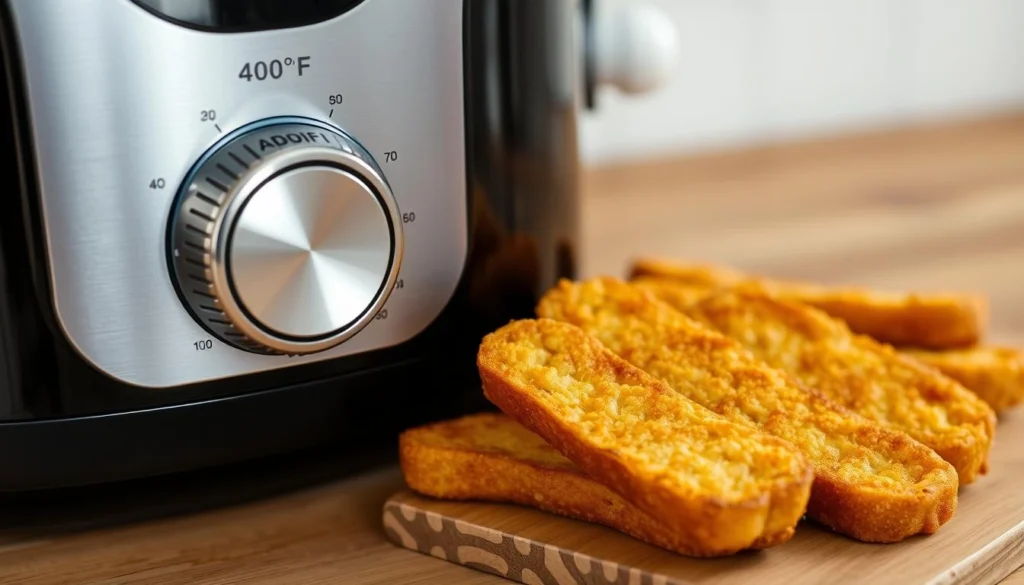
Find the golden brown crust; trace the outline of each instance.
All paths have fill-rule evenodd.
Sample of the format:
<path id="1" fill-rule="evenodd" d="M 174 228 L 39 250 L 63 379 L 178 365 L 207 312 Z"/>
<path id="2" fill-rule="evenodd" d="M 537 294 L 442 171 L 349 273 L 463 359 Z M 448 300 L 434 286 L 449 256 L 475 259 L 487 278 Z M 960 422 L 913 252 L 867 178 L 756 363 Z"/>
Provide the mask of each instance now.
<path id="1" fill-rule="evenodd" d="M 786 372 L 799 383 L 815 390 L 830 400 L 874 421 L 905 433 L 932 448 L 957 469 L 960 485 L 970 484 L 986 472 L 996 419 L 993 411 L 985 402 L 953 380 L 898 353 L 891 347 L 865 336 L 853 334 L 843 322 L 807 305 L 772 298 L 760 292 L 737 290 L 709 295 L 693 304 L 674 305 L 670 296 L 657 296 L 689 316 L 740 342 L 759 359 Z"/>
<path id="2" fill-rule="evenodd" d="M 604 525 L 648 543 L 687 556 L 706 557 L 706 551 L 692 549 L 684 538 L 590 477 L 537 436 L 501 413 L 481 413 L 411 429 L 401 434 L 399 444 L 400 464 L 408 486 L 421 494 L 442 499 L 490 501 L 513 503 L 588 522 Z M 794 526 L 788 523 L 775 532 L 768 533 L 753 543 L 752 549 L 768 548 L 788 542 L 795 532 Z"/>
<path id="3" fill-rule="evenodd" d="M 981 340 L 988 326 L 989 310 L 986 298 L 978 294 L 936 292 L 931 294 L 886 292 L 851 286 L 823 286 L 806 283 L 780 280 L 745 274 L 729 267 L 688 263 L 656 258 L 635 260 L 630 272 L 630 278 L 661 278 L 692 285 L 719 287 L 745 286 L 758 288 L 778 298 L 808 304 L 846 322 L 852 331 L 897 346 L 911 346 L 929 349 L 947 349 L 971 347 Z"/>
<path id="4" fill-rule="evenodd" d="M 1024 401 L 1024 352 L 1017 348 L 986 346 L 979 346 L 961 349 L 935 350 L 902 347 L 899 352 L 938 370 L 943 374 L 957 381 L 984 401 L 998 413 Z M 638 276 L 630 282 L 649 291 L 660 299 L 680 310 L 684 310 L 713 295 L 730 290 L 747 290 L 744 285 L 720 287 L 648 276 Z"/>
<path id="5" fill-rule="evenodd" d="M 1016 348 L 993 346 L 980 346 L 973 348 L 959 350 L 933 351 L 910 348 L 900 348 L 902 353 L 928 366 L 957 381 L 984 401 L 998 413 L 1020 404 L 1024 398 L 1024 352 Z"/>
<path id="6" fill-rule="evenodd" d="M 795 526 L 805 506 L 813 474 L 803 455 L 787 443 L 747 426 L 732 423 L 675 393 L 659 381 L 614 354 L 575 326 L 551 320 L 517 320 L 484 337 L 477 355 L 485 396 L 505 413 L 544 440 L 589 475 L 674 531 L 691 550 L 709 554 L 725 554 L 745 549 L 774 528 L 768 526 L 773 497 L 786 497 L 796 502 L 781 506 L 792 513 L 788 523 Z"/>
<path id="7" fill-rule="evenodd" d="M 813 391 L 805 389 L 783 372 L 766 366 L 738 342 L 686 317 L 642 288 L 607 277 L 576 283 L 563 281 L 543 298 L 537 309 L 538 315 L 578 325 L 625 359 L 663 381 L 679 393 L 736 422 L 751 425 L 790 442 L 803 450 L 814 466 L 816 474 L 807 515 L 841 533 L 869 542 L 895 542 L 916 534 L 931 534 L 950 519 L 956 509 L 958 483 L 955 469 L 932 450 L 902 433 L 888 429 L 845 409 Z"/>
<path id="8" fill-rule="evenodd" d="M 828 290 L 805 287 L 785 290 L 781 297 L 806 303 L 848 323 L 856 332 L 893 345 L 911 345 L 939 349 L 970 347 L 981 340 L 987 327 L 988 304 L 982 296 L 925 294 L 909 293 L 884 298 L 880 293 L 862 289 Z"/>
<path id="9" fill-rule="evenodd" d="M 732 286 L 750 279 L 751 276 L 729 266 L 700 263 L 690 263 L 666 258 L 646 257 L 634 260 L 629 271 L 629 279 L 647 278 L 668 279 L 673 281 L 696 286 L 711 287 Z"/>
<path id="10" fill-rule="evenodd" d="M 718 292 L 732 290 L 733 286 L 715 286 L 682 282 L 663 278 L 640 276 L 630 281 L 631 284 L 650 291 L 659 298 L 676 307 L 689 307 Z"/>
<path id="11" fill-rule="evenodd" d="M 854 335 L 844 322 L 806 304 L 773 298 L 760 289 L 743 284 L 719 288 L 641 276 L 632 282 L 670 305 L 720 332 L 744 342 L 747 348 L 771 366 L 784 369 L 798 381 L 815 388 L 825 396 L 873 420 L 905 432 L 935 449 L 958 469 L 961 485 L 973 482 L 988 468 L 988 455 L 994 431 L 995 411 L 1018 403 L 1024 394 L 1024 370 L 1019 352 L 1005 348 L 977 348 L 937 352 L 928 350 L 895 350 L 868 337 Z M 908 362 L 901 356 L 910 356 L 931 369 Z"/>

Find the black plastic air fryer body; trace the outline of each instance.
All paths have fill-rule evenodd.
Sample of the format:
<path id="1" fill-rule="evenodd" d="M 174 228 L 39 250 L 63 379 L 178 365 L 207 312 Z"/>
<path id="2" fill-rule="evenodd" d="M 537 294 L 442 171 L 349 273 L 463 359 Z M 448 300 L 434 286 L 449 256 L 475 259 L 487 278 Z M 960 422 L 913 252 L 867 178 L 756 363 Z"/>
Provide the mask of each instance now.
<path id="1" fill-rule="evenodd" d="M 3 211 L 0 221 L 0 491 L 12 492 L 100 483 L 197 469 L 333 443 L 367 445 L 388 442 L 407 426 L 485 407 L 474 359 L 481 336 L 511 319 L 531 315 L 539 294 L 562 277 L 575 276 L 577 169 L 576 120 L 586 76 L 580 53 L 584 5 L 568 0 L 344 0 L 322 1 L 2 0 L 4 95 Z"/>

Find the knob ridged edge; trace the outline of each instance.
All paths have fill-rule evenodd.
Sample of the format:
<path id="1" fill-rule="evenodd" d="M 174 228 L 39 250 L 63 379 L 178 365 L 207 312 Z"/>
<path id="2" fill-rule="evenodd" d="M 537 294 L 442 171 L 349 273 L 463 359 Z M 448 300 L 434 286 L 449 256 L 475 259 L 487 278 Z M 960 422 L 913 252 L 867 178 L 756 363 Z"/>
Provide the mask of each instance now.
<path id="1" fill-rule="evenodd" d="M 214 236 L 215 224 L 223 211 L 229 185 L 234 182 L 254 164 L 261 159 L 257 155 L 229 150 L 225 161 L 218 163 L 217 168 L 224 176 L 219 179 L 209 175 L 204 178 L 208 186 L 203 187 L 194 182 L 190 185 L 183 200 L 178 215 L 181 229 L 175 230 L 175 251 L 179 274 L 179 284 L 193 310 L 193 314 L 215 335 L 227 343 L 243 350 L 269 355 L 282 355 L 282 353 L 257 342 L 246 335 L 230 320 L 224 310 L 220 292 L 214 284 L 213 274 Z"/>

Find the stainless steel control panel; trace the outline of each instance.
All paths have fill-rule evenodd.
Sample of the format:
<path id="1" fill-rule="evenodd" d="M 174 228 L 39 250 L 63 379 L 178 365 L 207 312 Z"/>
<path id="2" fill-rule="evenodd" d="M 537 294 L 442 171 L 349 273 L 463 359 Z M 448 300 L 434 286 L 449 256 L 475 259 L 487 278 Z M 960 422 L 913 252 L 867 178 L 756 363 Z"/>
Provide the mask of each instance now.
<path id="1" fill-rule="evenodd" d="M 317 25 L 272 31 L 222 34 L 191 30 L 165 21 L 126 0 L 12 0 L 11 10 L 21 49 L 55 311 L 60 325 L 80 355 L 106 374 L 132 385 L 157 388 L 222 378 L 339 357 L 394 345 L 414 337 L 436 318 L 455 290 L 467 252 L 463 91 L 462 0 L 367 0 L 346 14 Z M 302 207 L 306 191 L 346 191 L 349 225 L 332 233 L 338 242 L 372 241 L 377 254 L 364 260 L 372 270 L 349 272 L 328 266 L 326 275 L 362 274 L 363 281 L 335 277 L 322 300 L 338 292 L 337 311 L 321 307 L 325 323 L 311 323 L 304 312 L 266 303 L 246 313 L 269 328 L 334 339 L 297 356 L 278 341 L 261 344 L 284 352 L 254 351 L 200 323 L 175 289 L 173 226 L 180 191 L 203 159 L 236 130 L 284 119 L 301 120 L 345 138 L 368 160 L 374 172 L 363 175 L 344 168 L 295 169 L 272 190 L 262 191 L 238 229 L 261 230 L 281 200 Z M 235 300 L 257 306 L 289 272 L 261 271 L 262 244 L 251 239 L 234 253 L 239 267 L 234 274 L 245 290 Z M 370 223 L 363 240 L 349 236 Z M 391 274 L 395 245 L 402 251 Z"/>

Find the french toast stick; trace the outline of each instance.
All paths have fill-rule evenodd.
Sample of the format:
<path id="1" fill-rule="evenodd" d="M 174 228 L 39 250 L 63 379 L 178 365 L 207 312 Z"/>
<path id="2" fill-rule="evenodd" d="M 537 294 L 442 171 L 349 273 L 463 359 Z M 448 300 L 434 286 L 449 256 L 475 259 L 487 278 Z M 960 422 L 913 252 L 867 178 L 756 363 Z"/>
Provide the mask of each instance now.
<path id="1" fill-rule="evenodd" d="M 805 457 L 789 443 L 748 426 L 730 422 L 672 391 L 664 384 L 620 358 L 582 330 L 567 323 L 542 319 L 514 321 L 485 336 L 477 354 L 484 395 L 510 417 L 537 435 L 590 476 L 648 514 L 657 518 L 693 553 L 709 556 L 728 554 L 751 547 L 758 540 L 796 525 L 804 511 L 814 475 Z"/>
<path id="2" fill-rule="evenodd" d="M 646 257 L 635 259 L 629 270 L 628 279 L 633 280 L 640 278 L 667 279 L 676 282 L 702 287 L 724 287 L 733 286 L 750 280 L 754 277 L 734 268 L 724 265 L 688 262 L 665 258 Z"/>
<path id="3" fill-rule="evenodd" d="M 725 285 L 721 286 L 690 283 L 655 277 L 640 276 L 629 282 L 634 285 L 648 290 L 661 300 L 666 302 L 678 309 L 682 307 L 692 306 L 710 296 L 734 289 L 732 285 Z"/>
<path id="4" fill-rule="evenodd" d="M 974 348 L 960 350 L 932 351 L 913 348 L 900 348 L 901 353 L 907 355 L 957 381 L 984 401 L 997 413 L 1018 405 L 1024 400 L 1024 352 L 1016 348 L 996 346 L 979 346 Z"/>
<path id="5" fill-rule="evenodd" d="M 987 299 L 981 294 L 890 292 L 852 286 L 825 286 L 745 274 L 732 268 L 701 264 L 690 264 L 663 259 L 648 258 L 635 261 L 630 270 L 630 278 L 647 277 L 669 279 L 687 284 L 717 287 L 743 285 L 760 288 L 775 297 L 811 305 L 847 323 L 851 330 L 895 346 L 909 346 L 935 350 L 963 348 L 976 345 L 983 337 L 988 325 L 989 316 Z"/>
<path id="6" fill-rule="evenodd" d="M 900 347 L 900 352 L 938 370 L 943 374 L 957 381 L 984 401 L 997 413 L 1024 402 L 1024 352 L 1015 348 L 992 346 L 978 346 L 964 349 L 934 350 Z M 680 310 L 693 305 L 710 296 L 731 289 L 727 286 L 722 287 L 671 280 L 647 276 L 640 276 L 630 282 L 653 292 L 660 299 Z M 744 286 L 739 284 L 738 289 L 742 290 Z"/>
<path id="7" fill-rule="evenodd" d="M 537 315 L 577 325 L 631 363 L 668 384 L 673 390 L 732 420 L 780 437 L 802 450 L 816 471 L 808 507 L 808 516 L 839 533 L 867 542 L 890 543 L 918 534 L 933 534 L 954 515 L 957 505 L 958 478 L 955 469 L 932 450 L 901 432 L 890 430 L 836 404 L 812 390 L 802 387 L 784 372 L 767 366 L 737 341 L 691 319 L 640 287 L 612 278 L 597 278 L 578 283 L 563 281 L 547 293 L 538 304 Z"/>
<path id="8" fill-rule="evenodd" d="M 960 485 L 970 484 L 987 471 L 989 454 L 996 422 L 995 413 L 985 402 L 954 380 L 899 353 L 890 346 L 851 332 L 844 323 L 810 306 L 770 297 L 759 292 L 738 289 L 706 297 L 693 304 L 675 305 L 678 298 L 658 296 L 688 316 L 736 340 L 769 366 L 785 371 L 800 384 L 813 389 L 832 401 L 878 423 L 903 432 L 934 450 L 957 469 Z"/>
<path id="9" fill-rule="evenodd" d="M 407 484 L 416 492 L 439 499 L 504 502 L 527 506 L 555 514 L 606 526 L 648 543 L 687 556 L 704 557 L 707 551 L 692 548 L 687 540 L 586 474 L 538 436 L 502 413 L 480 413 L 409 429 L 400 435 L 399 447 L 400 465 Z M 765 549 L 788 542 L 796 531 L 791 518 L 777 518 L 778 530 L 764 534 L 751 545 L 750 549 Z"/>

